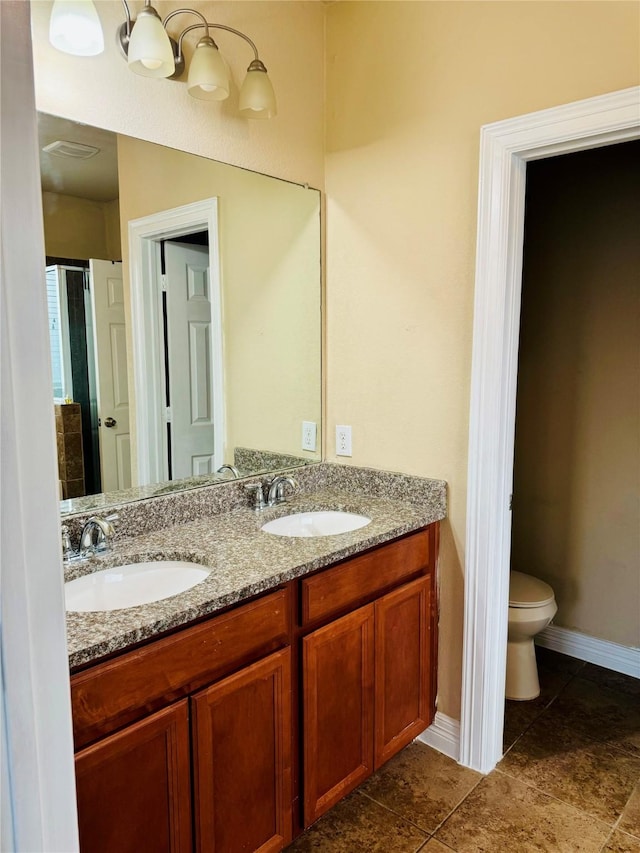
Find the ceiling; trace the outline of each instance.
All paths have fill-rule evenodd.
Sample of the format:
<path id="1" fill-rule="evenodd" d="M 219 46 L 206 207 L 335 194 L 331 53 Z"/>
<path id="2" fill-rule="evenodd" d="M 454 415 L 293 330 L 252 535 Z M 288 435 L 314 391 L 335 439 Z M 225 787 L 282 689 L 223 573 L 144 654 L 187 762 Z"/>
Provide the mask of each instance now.
<path id="1" fill-rule="evenodd" d="M 38 126 L 41 181 L 43 191 L 53 192 L 103 202 L 118 198 L 117 137 L 115 133 L 80 124 L 60 117 L 38 113 Z M 75 159 L 44 152 L 43 147 L 58 140 L 79 143 L 93 146 L 100 149 L 97 154 L 88 159 Z"/>

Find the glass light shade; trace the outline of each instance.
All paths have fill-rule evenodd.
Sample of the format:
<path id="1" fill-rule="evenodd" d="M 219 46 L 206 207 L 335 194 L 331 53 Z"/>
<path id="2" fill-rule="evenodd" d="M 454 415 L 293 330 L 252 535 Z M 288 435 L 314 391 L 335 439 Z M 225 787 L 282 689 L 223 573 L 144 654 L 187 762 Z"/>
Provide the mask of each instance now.
<path id="1" fill-rule="evenodd" d="M 93 56 L 102 53 L 104 49 L 104 36 L 98 15 L 92 0 L 54 0 L 50 19 L 49 36 L 50 43 L 57 49 L 68 54 L 79 56 Z"/>
<path id="2" fill-rule="evenodd" d="M 265 70 L 254 69 L 250 67 L 241 88 L 239 98 L 239 113 L 248 118 L 273 118 L 277 113 L 277 108 L 274 90 Z"/>
<path id="3" fill-rule="evenodd" d="M 204 36 L 198 43 L 194 52 L 189 68 L 187 85 L 189 94 L 196 98 L 206 100 L 223 100 L 228 97 L 230 86 L 230 76 L 228 67 L 212 39 Z"/>
<path id="4" fill-rule="evenodd" d="M 175 61 L 172 47 L 169 37 L 153 7 L 144 7 L 138 14 L 132 29 L 128 47 L 128 52 L 127 56 L 129 68 L 136 73 L 143 76 L 161 78 L 171 77 L 175 70 Z"/>

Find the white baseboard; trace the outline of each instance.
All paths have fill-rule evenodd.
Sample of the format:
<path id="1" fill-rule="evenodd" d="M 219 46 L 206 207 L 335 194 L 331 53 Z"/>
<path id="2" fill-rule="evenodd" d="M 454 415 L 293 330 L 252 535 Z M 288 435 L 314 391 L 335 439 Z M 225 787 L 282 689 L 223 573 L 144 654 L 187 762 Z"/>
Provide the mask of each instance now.
<path id="1" fill-rule="evenodd" d="M 436 712 L 434 722 L 423 732 L 418 736 L 418 740 L 430 746 L 458 762 L 460 751 L 460 722 L 440 712 Z"/>
<path id="2" fill-rule="evenodd" d="M 575 630 L 550 625 L 535 638 L 535 643 L 541 646 L 633 677 L 640 678 L 640 649 L 621 645 L 613 642 L 600 639 L 587 635 Z"/>

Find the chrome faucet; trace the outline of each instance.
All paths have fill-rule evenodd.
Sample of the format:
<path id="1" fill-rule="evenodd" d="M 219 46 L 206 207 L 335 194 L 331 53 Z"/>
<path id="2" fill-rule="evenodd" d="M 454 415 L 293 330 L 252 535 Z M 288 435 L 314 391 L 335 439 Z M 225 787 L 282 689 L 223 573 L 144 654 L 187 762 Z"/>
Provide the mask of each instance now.
<path id="1" fill-rule="evenodd" d="M 227 470 L 230 471 L 234 478 L 237 479 L 240 477 L 240 473 L 237 467 L 233 465 L 229 464 L 224 464 L 218 469 L 217 469 L 216 473 L 220 474 Z"/>
<path id="2" fill-rule="evenodd" d="M 113 514 L 104 518 L 97 516 L 90 517 L 83 527 L 80 537 L 78 556 L 83 559 L 89 557 L 94 554 L 108 551 L 110 547 L 110 538 L 115 534 L 115 527 L 114 522 L 118 520 L 118 514 Z"/>
<path id="3" fill-rule="evenodd" d="M 267 506 L 273 506 L 286 501 L 285 486 L 290 485 L 292 494 L 297 488 L 297 484 L 293 477 L 281 475 L 274 478 L 269 487 L 267 502 Z"/>

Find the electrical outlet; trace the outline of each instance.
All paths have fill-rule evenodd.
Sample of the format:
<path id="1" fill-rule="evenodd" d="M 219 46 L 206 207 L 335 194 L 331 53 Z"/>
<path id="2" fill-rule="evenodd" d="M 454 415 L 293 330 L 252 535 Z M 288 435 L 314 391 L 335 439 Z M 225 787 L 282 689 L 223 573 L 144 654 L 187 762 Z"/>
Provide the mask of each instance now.
<path id="1" fill-rule="evenodd" d="M 352 439 L 351 426 L 347 425 L 336 425 L 336 455 L 341 456 L 352 456 Z"/>
<path id="2" fill-rule="evenodd" d="M 317 442 L 317 424 L 314 422 L 302 421 L 302 449 L 308 451 L 315 451 Z"/>

